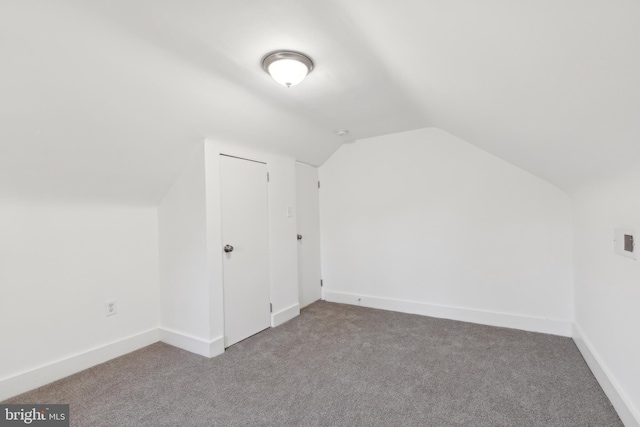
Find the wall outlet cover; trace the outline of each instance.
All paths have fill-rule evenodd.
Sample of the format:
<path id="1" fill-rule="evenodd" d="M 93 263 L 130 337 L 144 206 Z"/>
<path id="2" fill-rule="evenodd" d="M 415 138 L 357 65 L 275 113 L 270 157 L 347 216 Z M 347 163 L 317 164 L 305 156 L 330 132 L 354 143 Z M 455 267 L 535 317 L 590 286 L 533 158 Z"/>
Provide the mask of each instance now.
<path id="1" fill-rule="evenodd" d="M 107 317 L 110 316 L 117 314 L 117 303 L 115 299 L 113 299 L 105 301 L 104 306 L 105 304 L 105 314 Z"/>

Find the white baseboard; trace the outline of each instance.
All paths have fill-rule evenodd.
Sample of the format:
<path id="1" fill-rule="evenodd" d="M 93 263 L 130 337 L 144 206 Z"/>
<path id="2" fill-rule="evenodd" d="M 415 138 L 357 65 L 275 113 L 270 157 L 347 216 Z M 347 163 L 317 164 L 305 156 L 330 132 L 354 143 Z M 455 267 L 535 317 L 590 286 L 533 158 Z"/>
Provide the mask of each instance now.
<path id="1" fill-rule="evenodd" d="M 465 308 L 432 304 L 410 301 L 393 299 L 339 292 L 323 289 L 323 293 L 325 301 L 355 305 L 400 312 L 468 322 L 551 334 L 560 336 L 571 337 L 571 322 L 567 320 L 549 319 L 525 316 L 515 314 L 494 312 Z"/>
<path id="2" fill-rule="evenodd" d="M 47 364 L 0 380 L 0 402 L 9 398 L 45 385 L 96 365 L 139 349 L 159 341 L 159 334 L 158 329 L 152 329 L 103 346 L 91 349 Z"/>
<path id="3" fill-rule="evenodd" d="M 160 340 L 175 347 L 200 355 L 211 358 L 224 353 L 224 339 L 222 336 L 210 341 L 165 328 L 160 328 Z"/>
<path id="4" fill-rule="evenodd" d="M 620 418 L 626 427 L 640 427 L 640 413 L 612 375 L 607 367 L 593 347 L 591 343 L 586 337 L 584 333 L 578 325 L 574 323 L 573 328 L 573 339 L 588 365 L 605 393 L 616 410 Z"/>
<path id="5" fill-rule="evenodd" d="M 224 338 L 225 337 L 221 336 L 213 340 L 209 343 L 209 350 L 210 358 L 218 356 L 224 353 L 225 351 L 224 342 Z"/>
<path id="6" fill-rule="evenodd" d="M 271 317 L 271 326 L 274 327 L 278 326 L 292 319 L 300 314 L 300 307 L 298 303 L 272 314 Z"/>

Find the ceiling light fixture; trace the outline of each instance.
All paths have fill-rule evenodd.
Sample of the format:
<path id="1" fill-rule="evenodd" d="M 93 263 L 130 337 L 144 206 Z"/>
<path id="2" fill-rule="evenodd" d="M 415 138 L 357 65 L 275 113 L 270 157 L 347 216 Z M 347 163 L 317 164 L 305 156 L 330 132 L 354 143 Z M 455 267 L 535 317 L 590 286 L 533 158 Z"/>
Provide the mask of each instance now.
<path id="1" fill-rule="evenodd" d="M 346 136 L 348 134 L 348 130 L 344 129 L 339 129 L 334 132 L 339 136 Z"/>
<path id="2" fill-rule="evenodd" d="M 313 61 L 307 56 L 301 53 L 292 51 L 276 51 L 269 54 L 263 59 L 262 64 L 264 70 L 271 75 L 274 80 L 283 85 L 290 87 L 299 83 L 313 70 L 314 66 Z"/>

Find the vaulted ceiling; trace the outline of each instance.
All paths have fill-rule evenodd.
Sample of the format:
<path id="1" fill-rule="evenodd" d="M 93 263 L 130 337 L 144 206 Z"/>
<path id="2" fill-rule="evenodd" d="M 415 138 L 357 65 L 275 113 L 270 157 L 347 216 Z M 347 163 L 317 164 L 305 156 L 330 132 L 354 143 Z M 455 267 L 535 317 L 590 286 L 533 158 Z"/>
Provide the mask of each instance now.
<path id="1" fill-rule="evenodd" d="M 490 1 L 458 0 L 270 0 L 221 1 L 217 0 L 4 0 L 0 4 L 0 198 L 42 198 L 149 204 L 158 202 L 197 143 L 206 138 L 223 139 L 292 156 L 303 162 L 320 165 L 345 141 L 430 126 L 438 127 L 498 156 L 570 192 L 615 171 L 640 164 L 640 3 L 636 0 Z M 263 55 L 277 49 L 301 50 L 311 56 L 317 66 L 302 84 L 288 89 L 273 82 L 259 65 Z M 335 136 L 334 129 L 349 128 L 348 138 Z"/>

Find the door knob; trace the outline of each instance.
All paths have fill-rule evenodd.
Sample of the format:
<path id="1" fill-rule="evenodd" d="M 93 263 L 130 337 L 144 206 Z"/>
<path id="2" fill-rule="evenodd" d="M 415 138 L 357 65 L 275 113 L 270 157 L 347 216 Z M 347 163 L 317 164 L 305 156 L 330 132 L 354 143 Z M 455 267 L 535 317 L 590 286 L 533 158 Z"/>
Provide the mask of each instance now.
<path id="1" fill-rule="evenodd" d="M 234 250 L 233 246 L 229 245 L 225 245 L 224 248 L 224 252 L 228 253 L 233 251 Z"/>
<path id="2" fill-rule="evenodd" d="M 298 234 L 297 235 L 297 240 L 302 240 L 302 235 Z"/>

